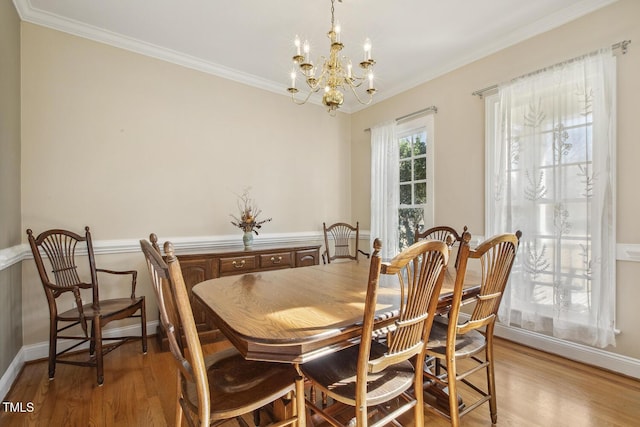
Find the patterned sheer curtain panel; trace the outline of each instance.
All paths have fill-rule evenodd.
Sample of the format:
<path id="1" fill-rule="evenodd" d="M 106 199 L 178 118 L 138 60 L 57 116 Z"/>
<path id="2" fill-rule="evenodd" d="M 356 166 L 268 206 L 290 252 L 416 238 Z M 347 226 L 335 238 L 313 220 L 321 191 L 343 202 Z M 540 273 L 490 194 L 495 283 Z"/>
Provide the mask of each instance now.
<path id="1" fill-rule="evenodd" d="M 398 216 L 399 196 L 398 192 L 399 184 L 399 146 L 396 134 L 396 121 L 392 120 L 371 128 L 371 213 L 370 248 L 373 247 L 373 241 L 378 237 L 382 242 L 381 258 L 390 259 L 397 254 L 399 241 Z"/>
<path id="2" fill-rule="evenodd" d="M 487 174 L 487 235 L 519 230 L 523 232 L 520 250 L 501 306 L 500 321 L 506 324 L 597 347 L 615 345 L 615 259 L 616 91 L 616 60 L 610 48 L 599 51 L 531 74 L 499 87 L 498 102 L 495 106 L 494 137 L 487 141 Z"/>

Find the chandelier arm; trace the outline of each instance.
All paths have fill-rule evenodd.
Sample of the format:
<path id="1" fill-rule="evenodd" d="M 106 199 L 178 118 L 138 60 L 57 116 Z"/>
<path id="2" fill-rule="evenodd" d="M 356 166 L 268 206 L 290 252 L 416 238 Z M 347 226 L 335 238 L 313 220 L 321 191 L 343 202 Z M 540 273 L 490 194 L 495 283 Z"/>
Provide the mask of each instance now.
<path id="1" fill-rule="evenodd" d="M 351 90 L 353 94 L 356 98 L 359 103 L 363 105 L 367 105 L 371 103 L 373 98 L 373 93 L 375 92 L 369 92 L 369 97 L 368 101 L 363 101 L 360 97 L 355 89 L 355 87 L 351 85 L 348 85 Z"/>
<path id="2" fill-rule="evenodd" d="M 316 80 L 316 84 L 314 85 L 310 85 L 307 81 L 307 85 L 312 89 L 314 93 L 318 91 L 322 85 L 323 82 L 327 71 L 325 67 L 323 66 L 321 74 L 319 75 L 317 79 L 316 79 L 314 75 L 314 79 Z"/>
<path id="3" fill-rule="evenodd" d="M 355 88 L 358 88 L 364 83 L 365 79 L 366 78 L 352 78 L 346 85 L 353 89 L 352 90 Z M 356 81 L 357 83 L 357 84 L 355 83 Z"/>
<path id="4" fill-rule="evenodd" d="M 311 95 L 315 93 L 317 91 L 312 91 L 310 90 L 307 94 L 305 98 L 301 101 L 296 99 L 295 97 L 295 93 L 292 92 L 291 95 L 292 101 L 297 105 L 302 105 L 306 103 L 310 99 Z"/>

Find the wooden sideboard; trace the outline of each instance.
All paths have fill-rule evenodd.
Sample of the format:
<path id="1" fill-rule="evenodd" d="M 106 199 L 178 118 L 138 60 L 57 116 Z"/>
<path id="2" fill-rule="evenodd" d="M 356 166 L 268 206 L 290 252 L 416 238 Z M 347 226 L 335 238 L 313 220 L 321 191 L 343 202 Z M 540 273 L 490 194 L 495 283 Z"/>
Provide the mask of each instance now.
<path id="1" fill-rule="evenodd" d="M 213 342 L 224 338 L 218 329 L 212 329 L 206 322 L 204 310 L 200 307 L 200 303 L 194 300 L 191 291 L 192 287 L 203 281 L 224 276 L 243 274 L 252 272 L 301 267 L 320 264 L 320 245 L 297 245 L 263 246 L 257 245 L 250 249 L 234 248 L 208 253 L 186 254 L 177 255 L 180 263 L 184 279 L 190 299 L 194 317 L 202 344 Z M 157 332 L 157 337 L 162 350 L 168 350 L 168 344 L 164 328 L 159 324 Z"/>

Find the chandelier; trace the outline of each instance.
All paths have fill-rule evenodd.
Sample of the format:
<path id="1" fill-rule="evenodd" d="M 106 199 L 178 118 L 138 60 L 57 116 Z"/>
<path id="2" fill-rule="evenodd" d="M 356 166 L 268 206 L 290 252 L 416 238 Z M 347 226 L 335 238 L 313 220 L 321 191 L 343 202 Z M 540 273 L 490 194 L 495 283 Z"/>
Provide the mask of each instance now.
<path id="1" fill-rule="evenodd" d="M 287 89 L 295 103 L 301 105 L 306 103 L 313 94 L 323 89 L 322 103 L 326 106 L 329 113 L 335 115 L 336 110 L 343 104 L 344 98 L 343 91 L 351 91 L 359 103 L 366 105 L 370 103 L 376 90 L 373 85 L 373 67 L 375 62 L 371 57 L 371 43 L 369 39 L 365 39 L 363 60 L 359 64 L 363 71 L 360 76 L 355 73 L 350 59 L 339 55 L 344 46 L 340 40 L 340 25 L 335 23 L 334 16 L 334 4 L 335 0 L 331 0 L 331 27 L 327 35 L 330 40 L 330 50 L 328 58 L 320 56 L 321 65 L 315 65 L 311 59 L 309 42 L 306 40 L 302 43 L 297 35 L 294 41 L 296 52 L 293 58 L 293 68 L 290 75 L 291 79 L 291 86 Z M 299 90 L 296 86 L 296 81 L 299 73 L 306 83 L 308 93 L 300 100 L 295 97 Z M 367 90 L 359 89 L 368 80 Z M 358 90 L 362 91 L 362 97 L 358 94 Z"/>

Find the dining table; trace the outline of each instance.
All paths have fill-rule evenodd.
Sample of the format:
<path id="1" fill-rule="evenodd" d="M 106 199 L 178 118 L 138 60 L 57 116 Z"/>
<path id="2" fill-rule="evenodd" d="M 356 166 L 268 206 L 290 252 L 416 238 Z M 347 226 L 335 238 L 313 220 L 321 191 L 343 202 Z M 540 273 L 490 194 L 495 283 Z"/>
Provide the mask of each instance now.
<path id="1" fill-rule="evenodd" d="M 214 327 L 219 329 L 246 359 L 297 364 L 306 362 L 356 343 L 361 332 L 369 270 L 369 260 L 359 260 L 316 265 L 293 269 L 286 269 L 223 277 L 204 281 L 194 286 L 192 292 L 196 302 L 202 305 L 208 322 Z M 382 330 L 392 326 L 400 304 L 400 291 L 397 277 L 383 275 L 380 279 L 377 307 L 375 329 Z M 447 267 L 439 299 L 438 310 L 441 314 L 447 313 L 451 301 L 456 272 L 453 267 Z M 469 270 L 465 275 L 463 301 L 472 301 L 479 291 L 480 275 Z"/>

